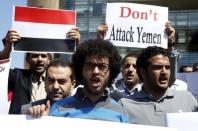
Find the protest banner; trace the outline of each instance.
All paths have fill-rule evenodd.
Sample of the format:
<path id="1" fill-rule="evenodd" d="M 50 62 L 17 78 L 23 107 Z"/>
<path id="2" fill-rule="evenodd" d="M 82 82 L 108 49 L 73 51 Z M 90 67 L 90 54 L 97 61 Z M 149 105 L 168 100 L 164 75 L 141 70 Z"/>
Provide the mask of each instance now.
<path id="1" fill-rule="evenodd" d="M 186 82 L 187 83 L 188 91 L 189 91 L 193 94 L 197 101 L 198 99 L 198 87 L 197 89 L 198 81 L 198 72 L 192 72 L 190 73 L 177 73 L 177 78 Z"/>
<path id="2" fill-rule="evenodd" d="M 66 33 L 73 27 L 75 27 L 76 23 L 76 11 L 66 10 L 48 9 L 42 8 L 28 7 L 14 6 L 13 13 L 12 28 L 18 32 L 21 37 L 20 41 L 15 43 L 14 46 L 14 50 L 17 51 L 27 51 L 32 52 L 36 51 L 51 52 L 71 53 L 75 51 L 75 42 L 74 40 L 66 39 Z"/>
<path id="3" fill-rule="evenodd" d="M 6 60 L 0 60 L 0 114 L 8 114 L 9 107 L 8 96 L 8 78 L 10 66 L 10 64 L 9 60 L 5 59 Z"/>
<path id="4" fill-rule="evenodd" d="M 77 130 L 86 131 L 103 131 L 122 131 L 120 130 L 129 131 L 133 130 L 142 131 L 146 131 L 144 130 L 153 131 L 178 131 L 173 128 L 162 127 L 152 126 L 139 125 L 123 123 L 105 121 L 82 119 L 72 118 L 60 117 L 44 116 L 40 118 L 36 119 L 32 119 L 27 116 L 21 115 L 0 115 L 0 119 L 1 127 L 2 129 L 6 129 L 6 131 L 12 131 L 16 129 L 18 130 L 22 130 L 27 129 L 30 131 L 41 130 L 43 129 L 49 131 L 61 131 L 68 130 L 79 131 Z"/>
<path id="5" fill-rule="evenodd" d="M 179 131 L 197 131 L 198 127 L 198 113 L 196 112 L 187 112 L 185 113 L 167 113 L 165 119 L 166 117 L 166 123 L 167 127 L 170 127 L 175 128 Z"/>
<path id="6" fill-rule="evenodd" d="M 107 34 L 105 38 L 109 40 L 117 46 L 129 47 L 144 48 L 148 47 L 149 46 L 157 46 L 165 48 L 167 48 L 167 37 L 164 31 L 165 29 L 165 24 L 168 20 L 168 8 L 166 7 L 154 6 L 150 5 L 146 5 L 131 3 L 107 3 L 106 16 L 106 22 L 108 26 L 108 30 Z"/>

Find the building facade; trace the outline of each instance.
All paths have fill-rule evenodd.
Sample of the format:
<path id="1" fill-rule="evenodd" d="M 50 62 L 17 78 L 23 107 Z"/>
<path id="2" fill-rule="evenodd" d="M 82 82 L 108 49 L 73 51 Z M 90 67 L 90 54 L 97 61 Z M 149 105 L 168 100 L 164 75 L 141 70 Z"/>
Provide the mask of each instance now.
<path id="1" fill-rule="evenodd" d="M 156 0 L 124 0 L 126 1 L 120 0 L 54 0 L 56 4 L 56 8 L 57 8 L 57 3 L 59 3 L 59 7 L 58 8 L 62 9 L 75 10 L 77 11 L 77 25 L 80 29 L 81 37 L 81 41 L 83 41 L 90 38 L 95 38 L 96 36 L 96 26 L 102 23 L 105 23 L 106 3 L 111 2 L 129 2 L 146 4 L 164 6 L 169 7 L 169 21 L 171 21 L 173 26 L 176 30 L 176 47 L 180 54 L 180 58 L 178 62 L 178 67 L 179 67 L 184 64 L 187 64 L 192 65 L 197 62 L 198 62 L 198 1 L 189 0 L 187 1 L 173 0 L 175 1 L 167 0 L 160 0 L 162 1 Z M 128 48 L 120 47 L 119 49 L 122 56 L 126 54 L 131 51 L 137 51 L 141 49 Z M 53 5 L 53 3 L 49 4 L 53 0 L 44 0 L 43 1 L 47 2 L 48 1 L 47 5 Z M 30 1 L 34 1 L 35 3 L 35 0 L 28 0 Z M 38 1 L 42 1 L 42 0 L 38 0 Z"/>
<path id="2" fill-rule="evenodd" d="M 176 47 L 180 54 L 180 58 L 178 62 L 178 67 L 179 67 L 184 64 L 187 64 L 192 65 L 197 62 L 198 62 L 198 39 L 197 41 L 198 35 L 198 2 L 192 1 L 193 0 L 185 1 L 187 2 L 177 0 L 173 1 L 168 0 L 168 1 L 145 0 L 145 1 L 130 0 L 126 0 L 123 2 L 130 2 L 147 4 L 165 6 L 169 7 L 169 21 L 171 21 L 173 26 L 176 30 Z M 105 19 L 106 5 L 107 2 L 122 2 L 124 1 L 122 0 L 59 0 L 60 4 L 59 8 L 64 9 L 69 9 L 76 10 L 77 12 L 77 26 L 80 28 L 82 41 L 87 39 L 90 38 L 95 38 L 96 36 L 96 26 L 102 23 L 105 23 Z M 124 48 L 120 48 L 120 52 L 123 57 L 126 54 L 131 51 L 136 51 L 137 49 L 130 48 L 126 48 L 122 47 Z"/>

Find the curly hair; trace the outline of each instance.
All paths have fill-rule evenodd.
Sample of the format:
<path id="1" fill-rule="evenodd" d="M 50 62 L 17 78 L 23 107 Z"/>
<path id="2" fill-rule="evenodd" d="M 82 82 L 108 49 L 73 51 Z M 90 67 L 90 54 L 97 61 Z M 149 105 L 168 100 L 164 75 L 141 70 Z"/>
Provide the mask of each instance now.
<path id="1" fill-rule="evenodd" d="M 90 40 L 85 41 L 81 44 L 79 46 L 74 54 L 73 53 L 72 59 L 72 63 L 74 71 L 74 75 L 76 80 L 79 84 L 83 84 L 83 77 L 82 75 L 84 63 L 87 56 L 96 55 L 100 56 L 101 57 L 105 57 L 109 58 L 109 65 L 110 69 L 109 80 L 108 86 L 109 86 L 113 83 L 115 78 L 116 78 L 120 71 L 121 60 L 121 56 L 119 54 L 117 47 L 114 46 L 111 42 L 104 40 L 88 39 Z"/>
<path id="2" fill-rule="evenodd" d="M 142 82 L 142 77 L 140 73 L 140 68 L 145 69 L 146 71 L 148 64 L 149 66 L 149 60 L 148 62 L 149 58 L 150 58 L 157 55 L 161 55 L 169 57 L 169 52 L 165 49 L 160 47 L 154 46 L 150 46 L 142 50 L 138 57 L 136 62 L 137 72 L 140 79 Z"/>

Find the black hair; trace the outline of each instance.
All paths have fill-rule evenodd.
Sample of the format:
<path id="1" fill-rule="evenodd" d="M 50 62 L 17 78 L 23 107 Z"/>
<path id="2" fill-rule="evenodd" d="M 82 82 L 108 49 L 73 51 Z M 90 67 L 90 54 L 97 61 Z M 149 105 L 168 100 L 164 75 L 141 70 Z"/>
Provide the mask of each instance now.
<path id="1" fill-rule="evenodd" d="M 167 50 L 163 48 L 155 46 L 150 46 L 142 50 L 138 57 L 136 62 L 137 72 L 140 79 L 142 82 L 142 78 L 140 72 L 140 68 L 142 68 L 146 70 L 148 65 L 149 65 L 149 60 L 148 62 L 149 58 L 150 58 L 157 55 L 161 55 L 169 57 L 169 54 Z"/>
<path id="2" fill-rule="evenodd" d="M 179 73 L 185 73 L 185 71 L 186 73 L 185 68 L 191 67 L 193 66 L 187 65 L 182 65 L 179 69 Z"/>
<path id="3" fill-rule="evenodd" d="M 71 63 L 59 58 L 52 60 L 49 64 L 46 69 L 46 76 L 47 74 L 47 70 L 51 67 L 60 67 L 58 66 L 63 67 L 69 67 L 71 70 L 71 74 L 70 79 L 73 80 L 74 80 L 74 76 L 73 72 L 72 65 Z"/>
<path id="4" fill-rule="evenodd" d="M 73 53 L 72 59 L 72 63 L 74 71 L 75 78 L 76 80 L 79 84 L 83 84 L 83 78 L 82 73 L 85 60 L 86 56 L 97 55 L 101 57 L 105 57 L 109 58 L 109 64 L 110 70 L 109 81 L 108 86 L 110 86 L 113 82 L 115 78 L 116 78 L 120 71 L 121 57 L 119 54 L 117 47 L 115 47 L 110 41 L 102 40 L 90 39 L 86 41 L 85 41 L 81 44 L 79 46 L 74 54 Z"/>
<path id="5" fill-rule="evenodd" d="M 197 71 L 198 63 L 195 63 L 193 66 L 193 72 Z"/>
<path id="6" fill-rule="evenodd" d="M 129 53 L 122 59 L 121 65 L 123 65 L 125 61 L 128 57 L 132 57 L 137 58 L 138 56 L 138 54 L 136 53 L 131 53 L 133 52 Z"/>

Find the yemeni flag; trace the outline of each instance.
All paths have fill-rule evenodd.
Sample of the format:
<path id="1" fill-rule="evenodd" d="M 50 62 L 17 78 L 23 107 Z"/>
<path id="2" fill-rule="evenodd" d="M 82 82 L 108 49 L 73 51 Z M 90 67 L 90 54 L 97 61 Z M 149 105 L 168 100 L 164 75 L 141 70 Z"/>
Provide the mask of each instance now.
<path id="1" fill-rule="evenodd" d="M 66 38 L 66 33 L 73 27 L 75 27 L 76 23 L 76 12 L 74 11 L 68 10 L 64 10 L 50 9 L 42 8 L 28 7 L 14 6 L 13 20 L 12 24 L 12 28 L 18 32 L 21 37 L 20 41 L 15 43 L 14 46 L 14 50 L 18 51 L 39 52 L 53 52 L 70 53 L 74 52 L 76 47 L 75 45 L 75 41 Z"/>

